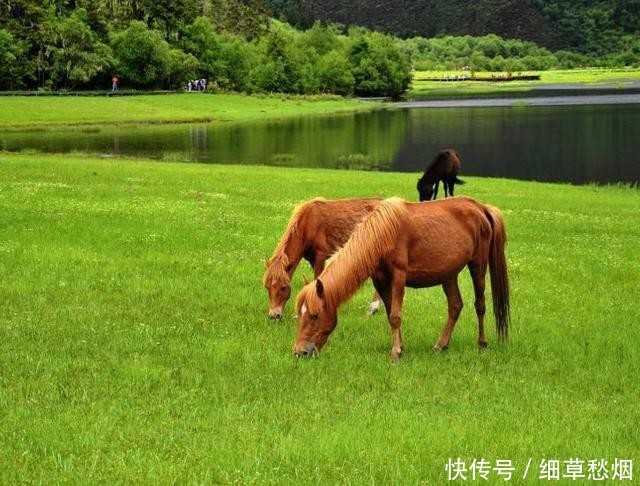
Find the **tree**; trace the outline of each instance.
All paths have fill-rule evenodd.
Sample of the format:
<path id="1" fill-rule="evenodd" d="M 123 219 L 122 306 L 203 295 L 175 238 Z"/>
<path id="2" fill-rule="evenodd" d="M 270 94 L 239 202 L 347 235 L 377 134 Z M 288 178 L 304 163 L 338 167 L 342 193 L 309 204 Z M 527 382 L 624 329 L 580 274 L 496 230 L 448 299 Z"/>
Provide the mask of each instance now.
<path id="1" fill-rule="evenodd" d="M 349 52 L 349 60 L 352 66 L 351 70 L 355 81 L 354 92 L 362 96 L 383 96 L 398 97 L 407 89 L 411 81 L 411 72 L 410 61 L 406 54 L 401 51 L 392 37 L 373 32 L 352 31 L 353 42 Z"/>
<path id="2" fill-rule="evenodd" d="M 293 56 L 293 39 L 290 34 L 279 30 L 274 30 L 261 38 L 259 44 L 260 61 L 255 73 L 255 85 L 263 91 L 272 92 L 301 93 L 303 90 L 301 84 L 301 65 Z"/>
<path id="3" fill-rule="evenodd" d="M 16 43 L 12 35 L 4 29 L 0 29 L 0 66 L 3 66 L 0 70 L 0 89 L 7 89 L 11 90 L 21 86 L 21 78 L 24 73 L 21 69 L 22 62 L 21 57 L 23 53 L 23 46 Z"/>
<path id="4" fill-rule="evenodd" d="M 169 68 L 166 83 L 167 87 L 175 89 L 180 87 L 189 80 L 198 77 L 198 61 L 193 55 L 185 53 L 179 49 L 171 49 L 169 52 Z"/>
<path id="5" fill-rule="evenodd" d="M 111 49 L 103 43 L 97 40 L 96 36 L 86 23 L 87 15 L 84 9 L 76 9 L 67 17 L 57 18 L 52 15 L 43 25 L 44 37 L 47 45 L 46 50 L 49 61 L 49 74 L 53 87 L 69 89 L 74 87 L 78 84 L 87 84 L 98 75 L 108 70 L 113 64 Z"/>
<path id="6" fill-rule="evenodd" d="M 198 60 L 198 71 L 210 80 L 216 82 L 219 88 L 240 91 L 249 91 L 251 87 L 251 74 L 253 67 L 256 63 L 256 55 L 254 45 L 235 35 L 228 33 L 219 34 L 215 32 L 214 27 L 210 20 L 205 17 L 199 17 L 189 26 L 185 30 L 182 40 L 182 46 L 185 51 L 194 55 Z"/>
<path id="7" fill-rule="evenodd" d="M 160 87 L 170 76 L 172 65 L 172 53 L 168 44 L 157 31 L 149 29 L 144 22 L 134 20 L 126 31 L 115 34 L 112 41 L 112 46 L 116 61 L 116 68 L 121 77 L 127 82 L 139 87 Z"/>
<path id="8" fill-rule="evenodd" d="M 319 81 L 322 92 L 334 93 L 347 96 L 353 94 L 355 80 L 350 68 L 350 66 L 345 54 L 337 51 L 331 51 L 321 58 L 318 68 Z"/>

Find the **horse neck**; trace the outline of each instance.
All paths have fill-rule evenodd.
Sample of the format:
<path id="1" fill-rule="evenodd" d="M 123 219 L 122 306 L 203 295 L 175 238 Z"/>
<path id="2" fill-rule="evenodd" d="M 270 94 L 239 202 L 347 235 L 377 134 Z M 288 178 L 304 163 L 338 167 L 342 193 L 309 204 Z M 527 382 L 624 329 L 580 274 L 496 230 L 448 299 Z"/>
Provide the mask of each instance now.
<path id="1" fill-rule="evenodd" d="M 271 261 L 281 260 L 282 255 L 286 255 L 289 265 L 288 275 L 291 276 L 304 254 L 304 231 L 300 226 L 302 223 L 297 216 L 291 221 L 274 252 L 271 258 Z"/>
<path id="2" fill-rule="evenodd" d="M 319 280 L 323 281 L 325 292 L 325 297 L 328 307 L 335 310 L 351 297 L 363 284 L 375 268 L 358 266 L 352 262 L 347 262 L 343 263 L 338 260 L 334 262 L 320 275 Z"/>
<path id="3" fill-rule="evenodd" d="M 283 251 L 286 255 L 290 265 L 289 275 L 293 274 L 298 264 L 301 260 L 303 256 L 304 252 L 304 245 L 303 238 L 299 235 L 292 235 L 292 238 L 290 238 L 285 246 Z"/>

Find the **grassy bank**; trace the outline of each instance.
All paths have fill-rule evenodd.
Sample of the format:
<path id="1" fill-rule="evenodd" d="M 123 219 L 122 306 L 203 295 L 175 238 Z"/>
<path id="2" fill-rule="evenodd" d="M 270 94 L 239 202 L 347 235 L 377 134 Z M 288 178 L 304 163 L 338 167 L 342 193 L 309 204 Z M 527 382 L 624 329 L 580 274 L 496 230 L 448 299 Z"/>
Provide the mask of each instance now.
<path id="1" fill-rule="evenodd" d="M 199 93 L 184 93 L 152 96 L 100 97 L 33 97 L 21 96 L 0 98 L 0 129 L 13 128 L 31 128 L 43 126 L 102 124 L 204 122 L 248 121 L 280 118 L 312 114 L 323 114 L 368 109 L 375 107 L 376 103 L 336 97 L 280 97 L 272 96 L 258 97 L 233 94 L 204 95 Z"/>
<path id="2" fill-rule="evenodd" d="M 301 362 L 290 355 L 296 325 L 290 304 L 282 324 L 266 320 L 266 292 L 261 287 L 263 258 L 272 252 L 296 202 L 313 197 L 402 196 L 414 200 L 416 175 L 215 166 L 0 154 L 0 270 L 4 279 L 0 291 L 0 411 L 0 483 L 36 482 L 41 483 L 325 483 L 435 484 L 445 482 L 447 458 L 512 460 L 516 471 L 512 483 L 537 483 L 541 459 L 606 459 L 638 459 L 640 331 L 637 306 L 640 299 L 640 192 L 622 187 L 580 187 L 467 177 L 461 192 L 501 207 L 505 214 L 509 241 L 507 249 L 512 288 L 512 330 L 509 344 L 496 344 L 492 318 L 488 318 L 489 350 L 478 354 L 470 280 L 466 271 L 460 277 L 465 306 L 449 350 L 436 356 L 430 351 L 447 314 L 441 289 L 408 290 L 403 314 L 405 354 L 399 367 L 389 365 L 390 333 L 384 316 L 364 317 L 371 284 L 341 310 L 339 325 L 319 359 Z M 296 274 L 294 292 L 302 285 L 302 273 L 311 274 L 305 263 Z M 521 481 L 528 459 L 533 460 L 527 481 Z"/>
<path id="3" fill-rule="evenodd" d="M 468 76 L 470 72 L 430 71 L 419 71 L 415 73 L 409 96 L 434 97 L 450 97 L 523 94 L 536 88 L 552 85 L 584 85 L 584 87 L 592 87 L 604 84 L 616 88 L 623 88 L 626 82 L 640 80 L 640 69 L 577 69 L 573 70 L 561 70 L 536 72 L 542 77 L 539 81 L 478 82 L 474 81 L 432 81 L 427 79 L 438 78 L 444 78 L 448 76 Z M 476 72 L 478 76 L 489 76 L 493 74 Z M 497 76 L 504 73 L 492 73 Z"/>

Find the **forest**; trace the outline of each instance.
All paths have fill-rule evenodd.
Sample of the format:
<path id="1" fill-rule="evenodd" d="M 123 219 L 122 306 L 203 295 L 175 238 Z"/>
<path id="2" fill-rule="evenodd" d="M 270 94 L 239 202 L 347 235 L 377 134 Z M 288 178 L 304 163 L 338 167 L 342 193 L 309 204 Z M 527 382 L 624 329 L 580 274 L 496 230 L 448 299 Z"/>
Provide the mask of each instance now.
<path id="1" fill-rule="evenodd" d="M 523 27 L 508 32 L 471 14 L 478 9 L 464 10 L 465 3 L 458 0 L 447 11 L 455 17 L 474 18 L 477 29 L 468 28 L 465 36 L 445 22 L 437 29 L 412 30 L 410 20 L 402 21 L 394 30 L 375 22 L 378 7 L 368 3 L 345 3 L 334 7 L 330 2 L 239 0 L 13 0 L 0 4 L 0 90 L 89 90 L 109 88 L 111 76 L 119 76 L 125 89 L 181 89 L 189 79 L 205 77 L 210 91 L 266 92 L 398 97 L 409 88 L 412 70 L 458 69 L 465 66 L 484 71 L 515 71 L 588 66 L 634 66 L 640 62 L 640 42 L 637 38 L 637 3 L 623 0 L 597 4 L 587 12 L 571 1 L 572 8 L 561 10 L 555 3 L 539 0 L 527 4 L 529 22 L 540 22 L 531 28 L 539 43 L 527 39 L 529 31 Z M 413 2 L 421 5 L 432 21 L 446 12 L 430 2 Z M 419 18 L 408 1 L 404 16 Z M 321 12 L 333 12 L 328 19 Z M 383 34 L 369 28 L 387 30 Z M 384 9 L 394 7 L 391 1 Z"/>
<path id="2" fill-rule="evenodd" d="M 48 0 L 41 2 L 30 0 L 13 0 L 0 8 L 0 90 L 28 89 L 59 90 L 107 88 L 113 74 L 122 80 L 121 86 L 139 89 L 161 88 L 176 89 L 192 78 L 207 78 L 209 90 L 306 94 L 327 93 L 364 96 L 399 96 L 410 84 L 410 59 L 394 37 L 359 28 L 342 30 L 329 26 L 317 25 L 303 32 L 270 18 L 262 3 L 233 0 L 95 0 Z"/>
<path id="3" fill-rule="evenodd" d="M 561 2 L 557 0 L 452 0 L 445 2 L 434 0 L 392 0 L 385 2 L 330 0 L 265 0 L 275 16 L 284 19 L 299 27 L 308 27 L 318 20 L 341 23 L 347 25 L 355 24 L 394 34 L 403 38 L 418 37 L 461 36 L 465 35 L 480 36 L 492 34 L 505 38 L 530 41 L 552 50 L 571 50 L 582 54 L 601 55 L 638 47 L 637 35 L 640 31 L 640 3 L 636 0 L 565 0 Z"/>

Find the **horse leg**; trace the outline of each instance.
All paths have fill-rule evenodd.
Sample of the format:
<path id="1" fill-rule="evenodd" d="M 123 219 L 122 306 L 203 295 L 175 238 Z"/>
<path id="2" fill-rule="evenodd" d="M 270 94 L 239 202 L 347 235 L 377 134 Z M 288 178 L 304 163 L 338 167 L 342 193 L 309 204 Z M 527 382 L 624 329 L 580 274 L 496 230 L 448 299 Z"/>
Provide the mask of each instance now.
<path id="1" fill-rule="evenodd" d="M 313 269 L 314 273 L 314 278 L 316 278 L 322 273 L 324 269 L 325 263 L 328 257 L 327 253 L 316 250 L 312 264 Z"/>
<path id="2" fill-rule="evenodd" d="M 447 348 L 449 344 L 451 336 L 463 306 L 462 300 L 457 281 L 457 275 L 443 284 L 443 289 L 447 298 L 448 306 L 448 318 L 439 338 L 433 349 L 437 351 L 443 350 Z"/>
<path id="3" fill-rule="evenodd" d="M 368 309 L 368 315 L 372 315 L 377 313 L 379 309 L 380 305 L 381 298 L 380 294 L 376 291 L 375 291 Z"/>
<path id="4" fill-rule="evenodd" d="M 445 194 L 445 198 L 449 197 L 448 196 L 449 186 L 447 181 L 445 180 L 443 180 L 443 186 Z"/>
<path id="5" fill-rule="evenodd" d="M 392 278 L 390 283 L 378 281 L 374 282 L 377 290 L 384 303 L 392 333 L 392 338 L 393 342 L 391 352 L 393 362 L 398 364 L 403 350 L 403 343 L 401 333 L 401 313 L 404 294 L 405 282 L 405 276 L 400 276 L 398 272 L 396 278 Z"/>
<path id="6" fill-rule="evenodd" d="M 395 363 L 399 362 L 403 349 L 403 343 L 401 333 L 401 314 L 404 295 L 406 274 L 396 270 L 393 274 L 391 282 L 391 306 L 388 312 L 388 318 L 392 331 L 393 343 L 391 352 L 392 356 L 392 361 Z"/>
<path id="7" fill-rule="evenodd" d="M 475 307 L 478 320 L 478 344 L 480 348 L 485 348 L 487 345 L 484 329 L 484 318 L 486 309 L 485 300 L 485 279 L 487 267 L 487 262 L 481 263 L 471 262 L 468 266 L 470 271 L 473 283 L 475 295 Z"/>
<path id="8" fill-rule="evenodd" d="M 432 199 L 435 200 L 437 199 L 437 195 L 439 187 L 439 181 L 440 180 L 436 181 L 434 188 L 433 195 Z"/>

